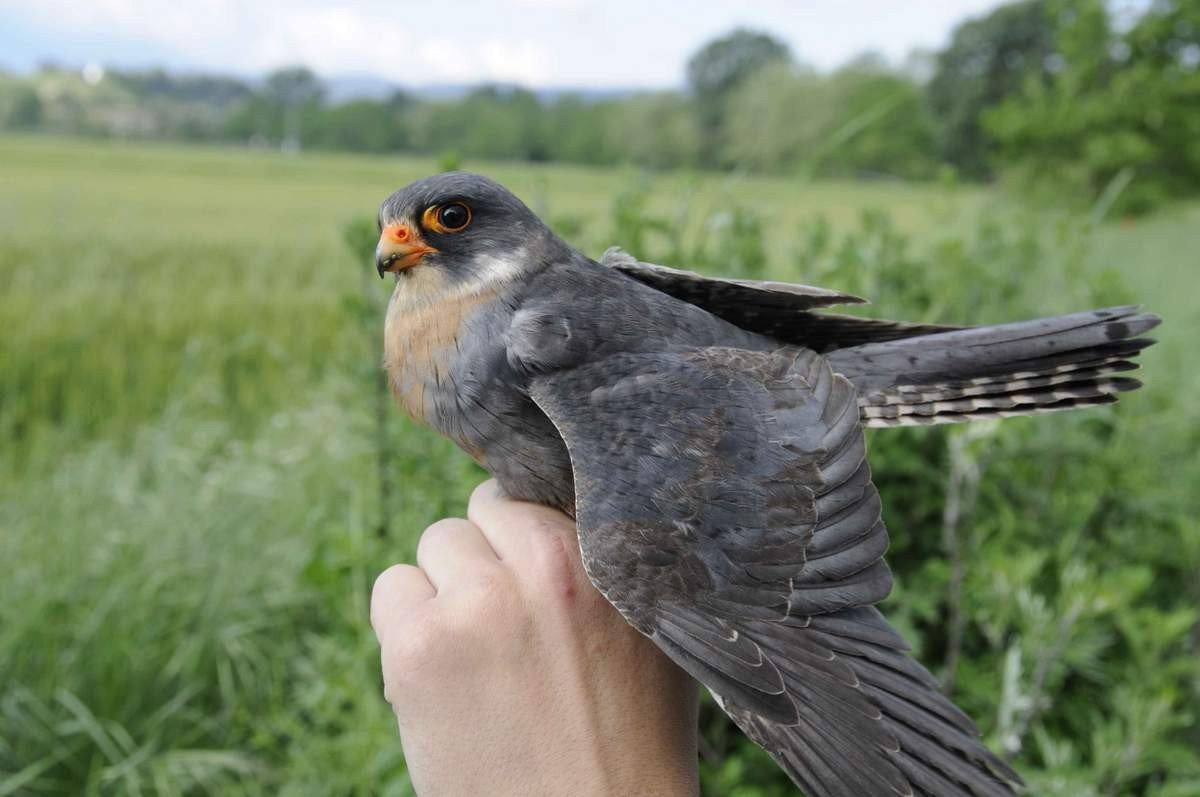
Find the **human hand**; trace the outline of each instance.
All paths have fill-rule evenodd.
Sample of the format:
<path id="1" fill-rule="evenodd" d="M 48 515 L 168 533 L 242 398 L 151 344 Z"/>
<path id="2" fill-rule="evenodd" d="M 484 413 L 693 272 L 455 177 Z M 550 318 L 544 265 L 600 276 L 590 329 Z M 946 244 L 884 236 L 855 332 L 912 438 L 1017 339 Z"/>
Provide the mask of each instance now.
<path id="1" fill-rule="evenodd" d="M 582 567 L 574 522 L 550 508 L 506 499 L 492 480 L 473 491 L 466 520 L 444 519 L 425 530 L 418 545 L 417 566 L 394 565 L 377 578 L 371 601 L 371 620 L 381 645 L 385 696 L 395 711 L 411 779 L 421 797 L 444 795 L 694 795 L 698 792 L 695 684 L 649 640 L 631 628 L 589 582 Z"/>

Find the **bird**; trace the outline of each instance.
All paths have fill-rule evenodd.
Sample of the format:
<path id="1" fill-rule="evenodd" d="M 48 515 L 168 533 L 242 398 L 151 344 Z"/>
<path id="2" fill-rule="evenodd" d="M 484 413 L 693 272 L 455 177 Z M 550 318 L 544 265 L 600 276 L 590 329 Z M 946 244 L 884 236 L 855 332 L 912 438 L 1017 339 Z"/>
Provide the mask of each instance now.
<path id="1" fill-rule="evenodd" d="M 412 418 L 446 436 L 491 473 L 509 497 L 556 507 L 575 519 L 584 570 L 593 584 L 627 621 L 702 685 L 747 736 L 766 750 L 808 797 L 880 795 L 1012 795 L 1022 788 L 1018 773 L 984 746 L 971 719 L 948 699 L 877 607 L 893 586 L 884 557 L 889 538 L 867 460 L 863 428 L 929 425 L 1105 405 L 1141 383 L 1126 375 L 1159 318 L 1130 305 L 992 326 L 961 327 L 876 320 L 829 312 L 823 308 L 864 301 L 842 292 L 791 283 L 717 278 L 639 260 L 614 248 L 595 261 L 564 242 L 507 188 L 482 175 L 451 171 L 416 181 L 391 194 L 380 206 L 376 269 L 396 278 L 384 325 L 384 365 L 395 400 Z"/>

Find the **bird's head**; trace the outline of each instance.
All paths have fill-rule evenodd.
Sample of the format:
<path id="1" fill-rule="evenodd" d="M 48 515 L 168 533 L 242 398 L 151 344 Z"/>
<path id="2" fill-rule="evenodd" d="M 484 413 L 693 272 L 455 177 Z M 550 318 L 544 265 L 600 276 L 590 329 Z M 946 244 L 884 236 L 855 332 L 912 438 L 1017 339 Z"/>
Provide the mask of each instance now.
<path id="1" fill-rule="evenodd" d="M 380 236 L 376 251 L 376 266 L 381 277 L 390 271 L 405 290 L 434 301 L 440 293 L 510 280 L 519 277 L 542 262 L 551 251 L 563 245 L 525 204 L 500 184 L 480 175 L 462 172 L 449 172 L 418 180 L 395 192 L 381 204 L 378 220 Z"/>

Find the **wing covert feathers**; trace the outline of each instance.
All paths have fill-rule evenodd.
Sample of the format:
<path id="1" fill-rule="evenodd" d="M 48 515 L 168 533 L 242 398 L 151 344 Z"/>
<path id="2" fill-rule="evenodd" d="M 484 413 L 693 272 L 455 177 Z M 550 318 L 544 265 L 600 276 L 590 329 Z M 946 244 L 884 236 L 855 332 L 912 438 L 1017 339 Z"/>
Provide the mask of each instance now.
<path id="1" fill-rule="evenodd" d="M 602 256 L 599 262 L 663 292 L 721 315 L 720 308 L 741 306 L 747 309 L 776 310 L 792 313 L 821 306 L 866 303 L 863 298 L 832 290 L 799 284 L 769 281 L 715 278 L 688 271 L 640 261 L 616 247 L 611 247 Z"/>
<path id="2" fill-rule="evenodd" d="M 884 341 L 960 329 L 952 326 L 910 323 L 810 311 L 831 305 L 866 303 L 862 298 L 832 290 L 792 283 L 714 278 L 695 273 L 639 261 L 614 246 L 605 252 L 599 262 L 671 296 L 697 306 L 738 327 L 792 345 L 801 346 L 820 353 L 870 342 Z"/>

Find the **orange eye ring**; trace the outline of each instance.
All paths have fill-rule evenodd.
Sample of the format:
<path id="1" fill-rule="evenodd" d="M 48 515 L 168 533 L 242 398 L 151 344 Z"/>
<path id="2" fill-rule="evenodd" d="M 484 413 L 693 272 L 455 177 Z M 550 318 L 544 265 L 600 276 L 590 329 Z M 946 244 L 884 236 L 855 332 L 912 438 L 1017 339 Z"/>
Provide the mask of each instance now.
<path id="1" fill-rule="evenodd" d="M 422 214 L 422 226 L 433 232 L 443 234 L 460 232 L 468 227 L 472 220 L 472 214 L 469 206 L 461 202 L 453 202 L 442 205 L 434 205 L 427 208 Z"/>

